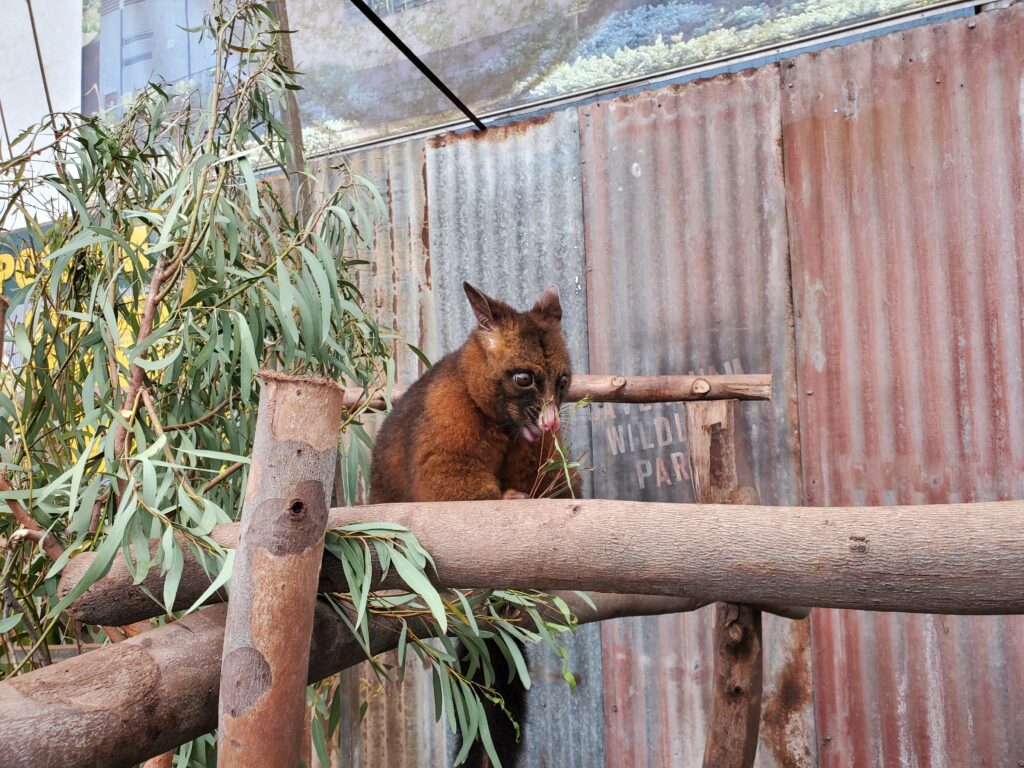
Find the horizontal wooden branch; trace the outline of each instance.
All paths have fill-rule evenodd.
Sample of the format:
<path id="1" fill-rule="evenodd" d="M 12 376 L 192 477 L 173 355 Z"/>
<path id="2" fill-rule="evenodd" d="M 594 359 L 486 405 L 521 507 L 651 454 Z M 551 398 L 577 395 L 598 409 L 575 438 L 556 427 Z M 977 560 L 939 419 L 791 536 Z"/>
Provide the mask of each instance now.
<path id="1" fill-rule="evenodd" d="M 1024 501 L 912 506 L 815 508 L 548 499 L 364 506 L 331 510 L 329 526 L 381 520 L 399 523 L 413 531 L 437 562 L 437 583 L 447 587 L 498 587 L 669 595 L 756 605 L 777 605 L 954 614 L 1024 614 Z M 118 558 L 107 576 L 95 583 L 68 611 L 86 623 L 127 623 L 160 610 L 133 583 L 130 575 Z M 207 580 L 196 562 L 187 557 L 178 603 L 186 607 L 202 593 L 196 590 Z M 65 595 L 83 575 L 91 556 L 79 555 L 66 566 L 59 591 Z M 227 548 L 235 546 L 238 525 L 224 525 L 214 530 L 213 537 Z M 329 563 L 322 572 L 321 587 L 343 584 Z M 159 575 L 154 573 L 144 584 L 159 593 Z M 398 586 L 393 573 L 383 587 Z"/>
<path id="2" fill-rule="evenodd" d="M 6 768 L 30 768 L 38 765 L 71 768 L 132 766 L 215 728 L 226 606 L 215 606 L 139 636 L 0 683 L 0 722 L 4 723 L 0 749 L 0 764 Z M 363 661 L 365 657 L 339 616 L 328 605 L 317 605 L 310 655 L 309 682 L 314 682 Z M 593 595 L 599 611 L 593 611 L 572 594 L 562 594 L 583 623 L 622 616 L 676 613 L 694 609 L 697 601 L 649 596 Z M 371 624 L 371 643 L 374 654 L 395 648 L 399 636 L 395 624 L 378 620 Z"/>
<path id="3" fill-rule="evenodd" d="M 573 374 L 566 400 L 576 401 L 588 398 L 594 402 L 648 403 L 730 399 L 751 400 L 770 400 L 772 392 L 772 374 L 627 376 L 584 374 Z M 344 404 L 346 408 L 367 407 L 379 411 L 386 406 L 383 394 L 376 392 L 368 398 L 362 388 L 345 388 Z M 397 385 L 392 391 L 392 397 L 398 399 L 405 389 Z"/>

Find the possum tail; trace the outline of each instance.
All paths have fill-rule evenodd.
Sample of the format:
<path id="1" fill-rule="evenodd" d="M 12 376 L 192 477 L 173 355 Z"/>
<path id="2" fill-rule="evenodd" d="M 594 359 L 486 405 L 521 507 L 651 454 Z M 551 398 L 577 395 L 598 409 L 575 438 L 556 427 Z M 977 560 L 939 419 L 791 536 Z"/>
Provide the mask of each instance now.
<path id="1" fill-rule="evenodd" d="M 496 705 L 487 706 L 487 724 L 496 753 L 501 762 L 503 768 L 515 768 L 521 744 L 517 736 L 516 729 L 509 716 L 522 728 L 526 717 L 527 701 L 527 692 L 518 678 L 509 683 L 510 670 L 507 659 L 495 643 L 488 641 L 487 646 L 494 670 L 495 680 L 492 687 L 503 699 L 508 715 Z M 464 768 L 494 768 L 479 737 L 471 748 L 463 764 Z M 463 746 L 460 738 L 456 754 Z M 482 683 L 482 672 L 476 675 Z"/>

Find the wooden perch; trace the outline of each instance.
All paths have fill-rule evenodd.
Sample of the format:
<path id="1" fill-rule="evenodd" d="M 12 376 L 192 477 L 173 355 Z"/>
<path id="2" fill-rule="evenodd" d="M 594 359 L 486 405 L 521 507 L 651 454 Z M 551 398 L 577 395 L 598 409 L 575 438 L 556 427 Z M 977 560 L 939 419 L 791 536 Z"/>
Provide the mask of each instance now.
<path id="1" fill-rule="evenodd" d="M 217 707 L 226 606 L 215 606 L 141 635 L 0 683 L 0 719 L 4 724 L 4 737 L 0 742 L 0 764 L 6 768 L 34 768 L 41 765 L 80 768 L 132 766 L 211 730 L 217 723 Z M 314 682 L 366 659 L 341 618 L 331 608 L 321 603 L 316 608 L 309 661 L 308 682 Z M 595 613 L 570 592 L 562 595 L 584 623 L 623 616 L 664 614 L 693 610 L 699 603 L 683 598 L 613 595 L 591 595 L 599 609 Z M 371 623 L 371 645 L 375 655 L 396 647 L 398 636 L 396 625 L 378 620 Z"/>
<path id="2" fill-rule="evenodd" d="M 290 765 L 300 751 L 303 736 L 308 658 L 330 492 L 333 488 L 342 405 L 341 388 L 331 381 L 263 372 L 259 376 L 262 385 L 248 484 L 243 505 L 224 636 L 219 720 L 218 767 L 254 768 Z"/>
<path id="3" fill-rule="evenodd" d="M 610 375 L 573 374 L 566 401 L 572 402 L 588 398 L 594 402 L 650 403 L 732 399 L 747 400 L 770 400 L 772 391 L 772 375 L 768 374 L 628 376 Z M 344 408 L 367 407 L 374 410 L 383 410 L 386 405 L 383 394 L 377 392 L 368 397 L 362 388 L 345 388 Z M 398 399 L 405 389 L 396 386 L 392 391 L 392 399 Z"/>
<path id="4" fill-rule="evenodd" d="M 756 755 L 760 722 L 763 674 L 761 612 L 753 607 L 716 602 L 713 632 L 715 653 L 713 661 L 712 704 L 703 760 L 703 768 L 752 768 Z M 758 504 L 759 500 L 742 440 L 737 434 L 739 421 L 737 400 L 686 403 L 686 409 L 690 465 L 696 499 L 703 503 L 737 503 Z"/>
<path id="5" fill-rule="evenodd" d="M 434 557 L 438 568 L 437 583 L 447 587 L 490 586 L 670 595 L 757 605 L 764 604 L 950 614 L 1014 614 L 1024 612 L 1024 501 L 877 507 L 784 507 L 544 499 L 365 506 L 331 510 L 328 526 L 332 528 L 353 522 L 391 521 L 408 527 Z M 115 564 L 106 577 L 95 583 L 68 611 L 76 618 L 91 623 L 125 624 L 131 618 L 117 611 L 121 603 L 139 605 L 130 575 Z M 64 595 L 82 575 L 91 558 L 81 554 L 66 566 L 59 592 Z M 219 526 L 212 536 L 226 547 L 236 545 L 238 524 Z M 201 594 L 180 595 L 180 604 L 187 605 Z M 186 569 L 199 567 L 187 560 Z"/>

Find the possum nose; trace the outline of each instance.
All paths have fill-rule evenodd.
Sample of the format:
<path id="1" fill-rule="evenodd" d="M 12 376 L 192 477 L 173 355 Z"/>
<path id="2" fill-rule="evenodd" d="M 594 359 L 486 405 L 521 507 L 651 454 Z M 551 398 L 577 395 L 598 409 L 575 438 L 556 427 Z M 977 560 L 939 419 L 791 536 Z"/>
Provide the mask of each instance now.
<path id="1" fill-rule="evenodd" d="M 560 422 L 560 417 L 558 408 L 552 404 L 547 404 L 542 410 L 538 418 L 538 425 L 542 431 L 548 432 L 558 429 Z"/>

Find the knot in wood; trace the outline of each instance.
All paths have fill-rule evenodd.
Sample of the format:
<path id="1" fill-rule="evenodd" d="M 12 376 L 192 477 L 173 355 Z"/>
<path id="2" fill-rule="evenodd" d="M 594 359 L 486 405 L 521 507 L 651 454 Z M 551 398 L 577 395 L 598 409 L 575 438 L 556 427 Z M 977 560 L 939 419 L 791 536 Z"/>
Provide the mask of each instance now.
<path id="1" fill-rule="evenodd" d="M 298 498 L 291 500 L 289 506 L 289 512 L 294 519 L 302 516 L 306 513 L 306 506 L 302 500 Z"/>
<path id="2" fill-rule="evenodd" d="M 710 383 L 705 378 L 699 378 L 694 380 L 691 386 L 691 392 L 696 395 L 705 395 L 709 393 L 711 389 Z"/>
<path id="3" fill-rule="evenodd" d="M 743 628 L 736 624 L 730 624 L 725 632 L 730 645 L 734 646 L 738 646 L 744 638 L 744 633 Z"/>

